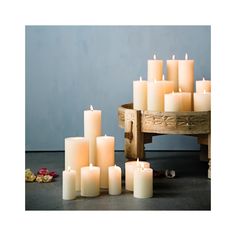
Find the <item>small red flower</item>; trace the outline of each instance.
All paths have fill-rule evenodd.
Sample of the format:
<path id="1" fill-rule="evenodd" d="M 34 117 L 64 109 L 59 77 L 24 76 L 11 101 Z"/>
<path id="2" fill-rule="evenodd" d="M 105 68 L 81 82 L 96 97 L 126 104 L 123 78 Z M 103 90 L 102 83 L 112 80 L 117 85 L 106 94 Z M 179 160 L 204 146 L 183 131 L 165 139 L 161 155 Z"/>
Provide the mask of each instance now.
<path id="1" fill-rule="evenodd" d="M 51 173 L 50 171 L 48 175 L 53 176 L 51 177 L 55 178 L 59 175 L 54 171 L 51 171 Z"/>
<path id="2" fill-rule="evenodd" d="M 49 172 L 47 168 L 43 167 L 44 168 L 40 168 L 38 172 L 39 175 L 47 175 Z"/>

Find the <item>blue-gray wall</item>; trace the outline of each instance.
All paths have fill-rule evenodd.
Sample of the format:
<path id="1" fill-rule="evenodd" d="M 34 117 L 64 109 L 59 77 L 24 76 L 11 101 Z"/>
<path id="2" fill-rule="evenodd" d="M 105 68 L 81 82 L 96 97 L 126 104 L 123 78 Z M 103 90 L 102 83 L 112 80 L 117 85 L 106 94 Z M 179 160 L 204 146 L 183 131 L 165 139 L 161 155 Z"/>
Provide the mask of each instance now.
<path id="1" fill-rule="evenodd" d="M 130 27 L 120 26 L 26 26 L 26 150 L 64 150 L 64 138 L 68 136 L 83 136 L 83 112 L 91 104 L 96 108 L 102 110 L 102 117 L 103 133 L 116 136 L 116 149 L 123 149 L 123 130 L 118 127 L 117 112 L 119 105 L 132 101 L 132 81 L 138 79 L 141 74 L 146 80 L 147 68 L 147 59 L 152 58 L 154 53 L 164 60 L 169 59 L 173 53 L 179 58 L 183 58 L 186 51 L 190 58 L 195 59 L 195 79 L 201 79 L 203 75 L 209 80 L 211 75 L 210 40 L 210 26 L 134 26 Z M 176 136 L 162 136 L 154 139 L 154 143 L 146 145 L 146 149 L 195 150 L 199 148 L 195 138 Z"/>

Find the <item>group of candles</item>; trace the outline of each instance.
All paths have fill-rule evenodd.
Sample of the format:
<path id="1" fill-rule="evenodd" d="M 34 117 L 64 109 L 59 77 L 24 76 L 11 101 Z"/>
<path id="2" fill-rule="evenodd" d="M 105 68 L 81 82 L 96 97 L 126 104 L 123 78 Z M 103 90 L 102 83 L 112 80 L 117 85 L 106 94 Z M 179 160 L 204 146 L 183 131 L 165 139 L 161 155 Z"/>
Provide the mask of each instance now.
<path id="1" fill-rule="evenodd" d="M 84 111 L 84 137 L 71 137 L 65 138 L 65 169 L 63 172 L 63 185 L 62 196 L 64 200 L 70 200 L 75 199 L 78 191 L 80 191 L 80 195 L 86 197 L 97 197 L 100 193 L 100 189 L 108 189 L 109 195 L 119 195 L 122 191 L 122 172 L 120 167 L 115 165 L 114 149 L 115 145 L 115 138 L 112 136 L 101 136 L 101 110 L 94 110 L 91 105 L 89 110 Z M 134 192 L 134 197 L 141 198 L 151 197 L 153 190 L 153 180 L 152 170 L 148 162 L 131 161 L 125 163 L 126 189 Z"/>
<path id="2" fill-rule="evenodd" d="M 196 111 L 211 111 L 211 81 L 203 79 L 196 82 L 196 91 L 194 94 L 194 60 L 189 60 L 187 53 L 185 56 L 185 60 L 176 60 L 174 55 L 172 56 L 172 60 L 167 60 L 167 79 L 166 81 L 163 72 L 163 60 L 158 60 L 154 54 L 153 60 L 148 60 L 148 81 L 142 80 L 142 76 L 139 80 L 133 82 L 133 108 L 137 110 L 144 110 L 162 112 L 173 112 Z"/>

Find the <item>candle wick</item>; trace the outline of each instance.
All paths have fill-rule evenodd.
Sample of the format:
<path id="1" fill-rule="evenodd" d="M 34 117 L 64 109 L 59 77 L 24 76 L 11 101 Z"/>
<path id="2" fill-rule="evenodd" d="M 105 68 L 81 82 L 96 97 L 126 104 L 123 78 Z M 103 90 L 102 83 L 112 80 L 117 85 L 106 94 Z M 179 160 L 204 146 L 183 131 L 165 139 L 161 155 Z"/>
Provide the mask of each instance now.
<path id="1" fill-rule="evenodd" d="M 156 58 L 156 54 L 155 55 L 154 53 L 153 58 L 155 61 L 157 57 Z"/>
<path id="2" fill-rule="evenodd" d="M 188 54 L 186 52 L 185 56 L 185 60 L 188 60 Z"/>
<path id="3" fill-rule="evenodd" d="M 175 55 L 173 53 L 172 58 L 172 60 L 175 60 Z"/>
<path id="4" fill-rule="evenodd" d="M 93 111 L 93 107 L 94 106 L 90 105 L 90 110 Z"/>
<path id="5" fill-rule="evenodd" d="M 89 166 L 91 168 L 93 165 L 91 162 Z"/>
<path id="6" fill-rule="evenodd" d="M 140 76 L 140 81 L 142 81 L 142 76 Z"/>
<path id="7" fill-rule="evenodd" d="M 69 165 L 68 167 L 68 171 L 70 172 L 71 171 L 71 167 Z"/>
<path id="8" fill-rule="evenodd" d="M 203 76 L 203 81 L 205 81 L 205 78 Z"/>
<path id="9" fill-rule="evenodd" d="M 179 88 L 179 92 L 182 92 L 181 88 Z"/>
<path id="10" fill-rule="evenodd" d="M 165 78 L 164 74 L 163 73 L 162 79 L 164 82 Z"/>

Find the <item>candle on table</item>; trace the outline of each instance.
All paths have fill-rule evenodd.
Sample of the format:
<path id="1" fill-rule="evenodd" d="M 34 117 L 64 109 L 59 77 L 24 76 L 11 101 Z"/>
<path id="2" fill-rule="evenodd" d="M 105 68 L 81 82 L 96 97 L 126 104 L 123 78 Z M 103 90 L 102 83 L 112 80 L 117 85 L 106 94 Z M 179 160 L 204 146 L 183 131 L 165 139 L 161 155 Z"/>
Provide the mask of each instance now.
<path id="1" fill-rule="evenodd" d="M 173 81 L 167 81 L 164 79 L 164 75 L 163 74 L 162 81 L 148 81 L 147 94 L 147 110 L 152 111 L 163 112 L 164 110 L 164 94 L 172 92 L 174 88 L 174 84 Z"/>
<path id="2" fill-rule="evenodd" d="M 122 187 L 121 182 L 121 177 L 122 177 L 121 173 L 121 168 L 115 165 L 116 166 L 110 166 L 108 170 L 109 182 L 109 194 L 112 195 L 117 195 L 121 194 Z"/>
<path id="3" fill-rule="evenodd" d="M 136 168 L 136 169 L 134 172 L 134 190 L 133 194 L 135 198 L 149 198 L 153 196 L 153 170 L 150 168 L 146 168 L 142 165 L 140 168 Z"/>
<path id="4" fill-rule="evenodd" d="M 63 193 L 63 200 L 70 200 L 75 199 L 76 195 L 76 171 L 71 169 L 69 166 L 67 169 L 63 171 L 63 187 L 62 185 Z"/>
<path id="5" fill-rule="evenodd" d="M 179 88 L 179 93 L 181 97 L 180 100 L 181 98 L 181 111 L 183 112 L 187 111 L 191 111 L 192 109 L 192 93 L 190 92 L 183 92 L 182 93 L 181 88 Z"/>
<path id="6" fill-rule="evenodd" d="M 180 112 L 182 108 L 182 102 L 181 95 L 178 93 L 173 92 L 171 93 L 163 95 L 165 96 L 164 99 L 164 108 L 165 112 Z"/>
<path id="7" fill-rule="evenodd" d="M 204 76 L 202 80 L 200 80 L 196 81 L 196 92 L 199 93 L 203 93 L 205 89 L 205 92 L 211 92 L 211 81 L 209 80 L 205 80 Z"/>
<path id="8" fill-rule="evenodd" d="M 134 81 L 133 82 L 133 109 L 138 110 L 147 110 L 147 81 L 142 80 L 142 77 L 140 77 L 140 80 Z"/>
<path id="9" fill-rule="evenodd" d="M 177 92 L 178 92 L 178 60 L 175 59 L 175 55 L 173 55 L 172 58 L 172 60 L 167 60 L 167 80 L 169 81 L 173 81 L 174 85 L 174 91 Z"/>
<path id="10" fill-rule="evenodd" d="M 94 165 L 96 165 L 96 137 L 101 135 L 101 110 L 94 110 L 91 104 L 90 109 L 91 110 L 88 110 L 84 111 L 84 134 L 85 138 L 87 138 L 89 142 L 89 163 L 91 163 Z"/>
<path id="11" fill-rule="evenodd" d="M 157 60 L 156 56 L 154 53 L 153 60 L 148 60 L 148 81 L 160 80 L 162 79 L 163 69 L 163 60 Z"/>
<path id="12" fill-rule="evenodd" d="M 70 165 L 71 169 L 72 169 L 76 171 L 76 191 L 80 191 L 80 171 L 81 167 L 86 166 L 88 166 L 89 160 L 89 146 L 88 141 L 86 138 L 82 137 L 67 137 L 69 138 L 65 138 L 65 171 Z"/>
<path id="13" fill-rule="evenodd" d="M 96 138 L 97 156 L 97 166 L 101 167 L 100 168 L 100 187 L 103 188 L 108 188 L 108 167 L 114 165 L 114 154 L 115 138 L 112 136 L 108 136 L 104 135 L 106 136 L 99 136 Z"/>
<path id="14" fill-rule="evenodd" d="M 194 111 L 210 111 L 211 109 L 211 93 L 209 92 L 204 91 L 203 93 L 194 93 Z"/>
<path id="15" fill-rule="evenodd" d="M 133 181 L 134 171 L 135 169 L 140 167 L 140 165 L 144 165 L 145 168 L 149 168 L 150 167 L 150 163 L 145 161 L 139 161 L 139 159 L 136 160 L 138 161 L 129 161 L 125 163 L 125 182 L 126 190 L 133 191 Z"/>
<path id="16" fill-rule="evenodd" d="M 83 167 L 81 169 L 81 196 L 90 197 L 94 197 L 99 195 L 100 193 L 100 168 L 91 164 L 89 165 L 91 166 Z"/>
<path id="17" fill-rule="evenodd" d="M 185 60 L 179 60 L 178 63 L 178 84 L 179 88 L 181 88 L 183 92 L 189 92 L 193 93 L 194 89 L 194 60 L 190 60 L 189 61 L 188 56 L 186 53 L 185 58 Z"/>

